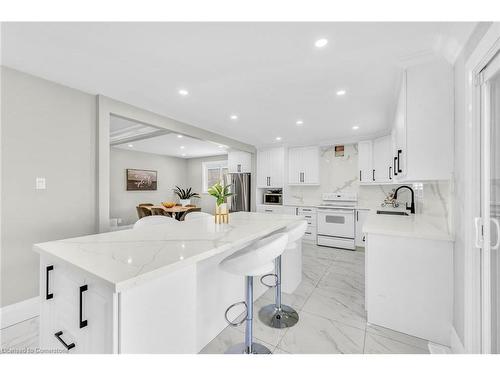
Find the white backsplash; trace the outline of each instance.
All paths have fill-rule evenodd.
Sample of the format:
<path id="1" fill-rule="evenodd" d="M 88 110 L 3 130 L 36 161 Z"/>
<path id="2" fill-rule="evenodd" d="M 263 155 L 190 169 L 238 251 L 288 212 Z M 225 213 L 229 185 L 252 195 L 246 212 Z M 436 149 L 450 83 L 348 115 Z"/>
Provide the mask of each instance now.
<path id="1" fill-rule="evenodd" d="M 360 185 L 358 178 L 358 153 L 356 144 L 346 145 L 344 157 L 335 157 L 334 146 L 321 147 L 320 154 L 320 186 L 287 186 L 284 191 L 284 200 L 287 205 L 318 205 L 321 201 L 321 195 L 325 192 L 356 192 L 358 196 L 358 207 L 375 208 L 380 206 L 387 194 L 400 185 Z M 449 225 L 451 201 L 451 186 L 449 181 L 431 182 L 410 184 L 415 192 L 416 213 L 440 217 Z M 410 202 L 410 195 L 408 191 L 401 191 L 398 201 L 403 205 L 406 198 Z"/>

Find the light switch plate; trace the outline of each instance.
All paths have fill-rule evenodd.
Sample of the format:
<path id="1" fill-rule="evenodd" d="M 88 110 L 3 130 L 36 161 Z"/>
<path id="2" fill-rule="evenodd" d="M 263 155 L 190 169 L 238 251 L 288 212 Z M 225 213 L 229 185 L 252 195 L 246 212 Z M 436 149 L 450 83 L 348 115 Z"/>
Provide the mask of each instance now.
<path id="1" fill-rule="evenodd" d="M 43 177 L 36 177 L 36 190 L 45 190 L 46 188 L 46 179 Z"/>

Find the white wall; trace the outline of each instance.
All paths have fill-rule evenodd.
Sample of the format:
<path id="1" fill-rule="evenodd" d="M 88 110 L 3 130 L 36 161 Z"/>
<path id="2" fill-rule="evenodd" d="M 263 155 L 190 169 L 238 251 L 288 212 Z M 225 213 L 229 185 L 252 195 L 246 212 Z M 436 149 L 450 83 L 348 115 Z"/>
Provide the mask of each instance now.
<path id="1" fill-rule="evenodd" d="M 138 219 L 136 211 L 136 206 L 140 203 L 149 203 L 159 204 L 164 201 L 179 201 L 173 193 L 172 189 L 177 185 L 182 188 L 186 187 L 187 181 L 187 160 L 180 158 L 134 151 L 123 150 L 115 148 L 110 148 L 110 218 L 122 218 L 122 225 L 132 224 Z M 155 170 L 158 172 L 157 177 L 157 191 L 126 191 L 126 168 L 139 169 Z"/>
<path id="2" fill-rule="evenodd" d="M 94 96 L 4 67 L 2 67 L 2 118 L 2 166 L 1 257 L 1 307 L 38 295 L 38 256 L 31 250 L 34 243 L 96 233 L 96 100 Z M 46 177 L 47 190 L 35 190 L 35 177 Z"/>
<path id="3" fill-rule="evenodd" d="M 194 191 L 200 193 L 201 198 L 193 201 L 196 204 L 201 207 L 203 212 L 205 212 L 213 214 L 215 206 L 215 198 L 207 194 L 202 192 L 203 187 L 202 184 L 202 163 L 209 161 L 216 161 L 227 160 L 227 155 L 219 155 L 221 156 L 216 156 L 201 158 L 196 158 L 188 159 L 188 173 L 187 186 L 192 187 Z"/>

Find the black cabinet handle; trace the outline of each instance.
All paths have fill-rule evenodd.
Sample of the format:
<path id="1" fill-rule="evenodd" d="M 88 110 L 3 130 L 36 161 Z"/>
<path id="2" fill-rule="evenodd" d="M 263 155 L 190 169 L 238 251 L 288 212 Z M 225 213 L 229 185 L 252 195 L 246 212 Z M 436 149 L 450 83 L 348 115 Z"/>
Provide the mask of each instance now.
<path id="1" fill-rule="evenodd" d="M 49 272 L 53 270 L 54 268 L 54 266 L 52 265 L 46 267 L 46 300 L 52 299 L 53 297 L 53 293 L 49 293 Z"/>
<path id="2" fill-rule="evenodd" d="M 372 180 L 375 181 L 375 169 L 373 169 L 372 172 Z"/>
<path id="3" fill-rule="evenodd" d="M 70 350 L 74 348 L 75 347 L 75 343 L 72 343 L 68 344 L 63 340 L 61 336 L 62 336 L 63 332 L 61 331 L 59 331 L 54 334 L 56 338 L 60 341 L 67 350 Z"/>
<path id="4" fill-rule="evenodd" d="M 79 324 L 80 328 L 83 328 L 87 326 L 88 324 L 87 320 L 83 320 L 83 292 L 87 291 L 88 289 L 88 285 L 82 285 L 84 286 L 80 286 L 80 291 L 79 310 Z"/>
<path id="5" fill-rule="evenodd" d="M 389 179 L 392 180 L 392 166 L 389 166 Z"/>
<path id="6" fill-rule="evenodd" d="M 359 221 L 359 211 L 356 211 L 356 221 Z"/>
<path id="7" fill-rule="evenodd" d="M 363 236 L 362 241 L 365 242 L 365 236 Z"/>
<path id="8" fill-rule="evenodd" d="M 359 179 L 361 182 L 362 178 L 362 172 L 360 169 L 359 174 Z"/>
<path id="9" fill-rule="evenodd" d="M 400 157 L 402 153 L 402 150 L 398 150 L 397 153 L 398 153 L 397 158 L 397 167 L 398 173 L 402 173 L 402 171 L 400 167 Z"/>
<path id="10" fill-rule="evenodd" d="M 394 176 L 397 176 L 398 175 L 396 166 L 396 162 L 398 158 L 396 157 L 394 157 L 394 169 L 393 167 L 394 171 Z"/>

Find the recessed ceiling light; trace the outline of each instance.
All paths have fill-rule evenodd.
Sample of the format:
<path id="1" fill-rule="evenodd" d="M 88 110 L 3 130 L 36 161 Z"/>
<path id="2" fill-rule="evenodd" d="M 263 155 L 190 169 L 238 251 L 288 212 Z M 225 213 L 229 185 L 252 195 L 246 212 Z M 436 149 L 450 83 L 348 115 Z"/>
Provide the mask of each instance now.
<path id="1" fill-rule="evenodd" d="M 346 94 L 346 90 L 338 90 L 336 93 L 337 96 L 342 96 Z"/>
<path id="2" fill-rule="evenodd" d="M 359 128 L 360 127 L 356 125 L 351 128 L 354 130 L 358 130 Z"/>
<path id="3" fill-rule="evenodd" d="M 282 138 L 278 136 L 279 137 L 274 138 L 277 140 L 275 141 L 281 141 Z"/>
<path id="4" fill-rule="evenodd" d="M 297 120 L 296 123 L 296 125 L 300 126 L 303 125 L 303 120 Z"/>
<path id="5" fill-rule="evenodd" d="M 184 146 L 180 146 L 180 149 L 184 149 L 186 147 Z"/>
<path id="6" fill-rule="evenodd" d="M 183 138 L 183 135 L 179 134 L 178 133 L 177 138 Z"/>
<path id="7" fill-rule="evenodd" d="M 185 157 L 186 155 L 184 152 L 181 156 Z"/>
<path id="8" fill-rule="evenodd" d="M 218 145 L 219 148 L 223 148 L 225 146 L 223 145 Z"/>
<path id="9" fill-rule="evenodd" d="M 128 144 L 128 147 L 131 148 L 133 147 L 133 144 Z"/>
<path id="10" fill-rule="evenodd" d="M 326 38 L 322 38 L 317 40 L 316 39 L 315 46 L 318 48 L 322 48 L 324 47 L 328 44 L 328 40 Z"/>
<path id="11" fill-rule="evenodd" d="M 230 116 L 230 119 L 233 120 L 237 120 L 238 118 L 238 116 L 234 114 Z"/>
<path id="12" fill-rule="evenodd" d="M 177 92 L 182 96 L 186 96 L 190 93 L 188 91 L 184 89 L 181 89 Z"/>

